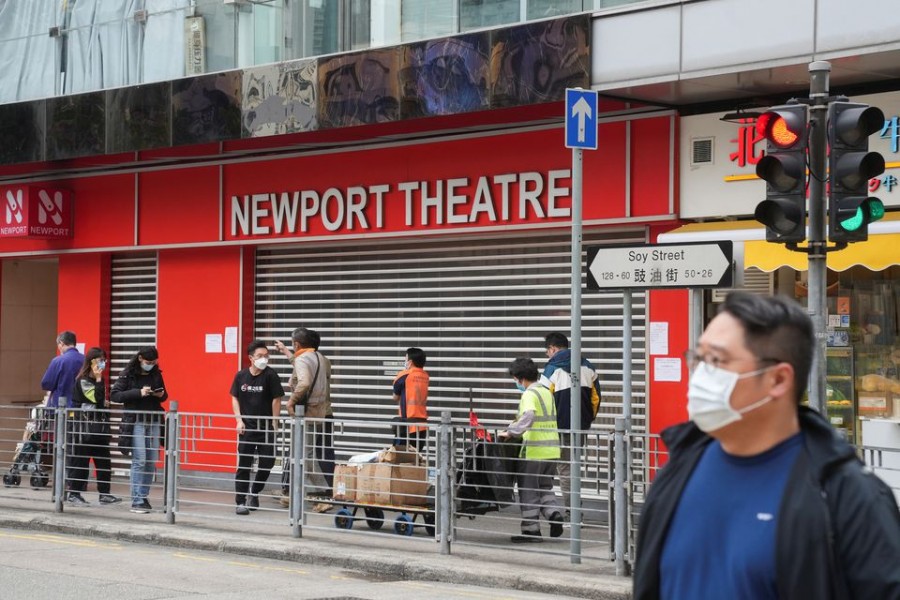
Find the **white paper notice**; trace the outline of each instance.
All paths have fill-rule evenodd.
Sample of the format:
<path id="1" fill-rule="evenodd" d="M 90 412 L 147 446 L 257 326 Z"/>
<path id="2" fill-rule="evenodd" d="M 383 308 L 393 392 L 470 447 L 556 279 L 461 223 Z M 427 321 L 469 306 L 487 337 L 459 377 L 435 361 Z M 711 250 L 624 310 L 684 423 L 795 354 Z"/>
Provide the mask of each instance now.
<path id="1" fill-rule="evenodd" d="M 84 354 L 86 345 L 84 344 L 86 343 L 76 343 L 76 348 L 79 353 Z"/>
<path id="2" fill-rule="evenodd" d="M 222 353 L 222 334 L 215 333 L 213 334 L 206 334 L 205 339 L 205 349 L 206 353 Z"/>
<path id="3" fill-rule="evenodd" d="M 668 332 L 669 326 L 668 322 L 650 322 L 650 328 L 649 332 L 650 342 L 649 355 L 669 355 L 668 344 Z"/>
<path id="4" fill-rule="evenodd" d="M 829 314 L 828 316 L 827 327 L 832 328 L 841 327 L 841 315 L 837 314 Z"/>
<path id="5" fill-rule="evenodd" d="M 671 382 L 677 382 L 681 381 L 682 367 L 682 360 L 679 358 L 654 358 L 654 380 L 662 382 L 668 381 Z"/>
<path id="6" fill-rule="evenodd" d="M 238 327 L 226 327 L 225 332 L 224 341 L 225 353 L 232 353 L 236 354 L 238 351 Z"/>

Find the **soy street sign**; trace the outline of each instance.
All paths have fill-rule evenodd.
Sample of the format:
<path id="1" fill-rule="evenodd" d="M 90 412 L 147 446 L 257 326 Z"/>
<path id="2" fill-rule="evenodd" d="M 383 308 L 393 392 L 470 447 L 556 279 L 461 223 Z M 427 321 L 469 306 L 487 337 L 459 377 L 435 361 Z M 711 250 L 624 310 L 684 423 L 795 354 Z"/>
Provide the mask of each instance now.
<path id="1" fill-rule="evenodd" d="M 609 289 L 705 288 L 733 287 L 733 245 L 731 241 L 712 242 L 588 247 L 587 252 L 587 287 L 592 290 Z"/>

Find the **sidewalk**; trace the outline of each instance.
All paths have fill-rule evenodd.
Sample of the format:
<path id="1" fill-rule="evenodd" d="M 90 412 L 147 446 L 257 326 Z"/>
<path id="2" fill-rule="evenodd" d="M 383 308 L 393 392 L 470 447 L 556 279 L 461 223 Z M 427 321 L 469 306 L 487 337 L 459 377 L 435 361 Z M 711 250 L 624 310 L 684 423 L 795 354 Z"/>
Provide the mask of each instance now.
<path id="1" fill-rule="evenodd" d="M 355 570 L 398 580 L 424 580 L 459 583 L 511 590 L 524 590 L 585 598 L 617 600 L 631 598 L 631 579 L 615 577 L 613 563 L 592 556 L 575 565 L 567 557 L 535 552 L 523 552 L 508 544 L 491 543 L 491 539 L 469 535 L 469 544 L 454 543 L 449 556 L 441 556 L 439 544 L 421 535 L 406 537 L 391 533 L 389 527 L 375 533 L 357 525 L 356 533 L 334 529 L 332 523 L 333 515 L 312 515 L 301 539 L 292 538 L 283 510 L 275 509 L 275 502 L 261 503 L 261 510 L 248 517 L 234 518 L 233 508 L 207 503 L 208 497 L 192 498 L 193 507 L 183 502 L 175 525 L 167 525 L 164 514 L 136 515 L 128 512 L 126 504 L 65 509 L 63 513 L 54 513 L 48 490 L 36 491 L 19 488 L 0 495 L 0 527 L 37 530 L 182 548 L 222 552 L 309 564 L 326 565 Z M 569 541 L 548 540 L 540 549 L 566 552 Z M 465 519 L 461 519 L 460 525 L 475 528 Z"/>

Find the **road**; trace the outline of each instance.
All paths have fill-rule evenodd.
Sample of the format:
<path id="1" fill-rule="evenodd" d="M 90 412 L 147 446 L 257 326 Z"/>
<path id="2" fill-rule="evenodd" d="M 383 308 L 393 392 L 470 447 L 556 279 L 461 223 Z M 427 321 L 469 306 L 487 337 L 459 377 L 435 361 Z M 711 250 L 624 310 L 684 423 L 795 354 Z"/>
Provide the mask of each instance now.
<path id="1" fill-rule="evenodd" d="M 391 600 L 518 600 L 561 599 L 561 596 L 431 582 L 386 580 L 364 573 L 326 567 L 216 553 L 21 530 L 0 529 L 0 598 L 7 600 L 80 600 L 87 598 L 98 600 L 127 598 L 131 600 L 226 599 Z"/>

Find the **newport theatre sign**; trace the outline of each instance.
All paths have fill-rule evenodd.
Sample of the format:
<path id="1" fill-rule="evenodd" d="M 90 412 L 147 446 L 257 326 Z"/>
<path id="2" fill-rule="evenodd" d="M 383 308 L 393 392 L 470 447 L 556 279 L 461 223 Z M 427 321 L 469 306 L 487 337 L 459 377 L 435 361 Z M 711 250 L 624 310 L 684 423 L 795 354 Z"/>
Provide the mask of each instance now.
<path id="1" fill-rule="evenodd" d="M 0 187 L 0 199 L 2 199 L 2 210 L 0 210 L 0 238 L 26 238 L 59 239 L 71 238 L 73 234 L 73 196 L 71 192 L 59 189 L 28 185 L 18 186 Z"/>

